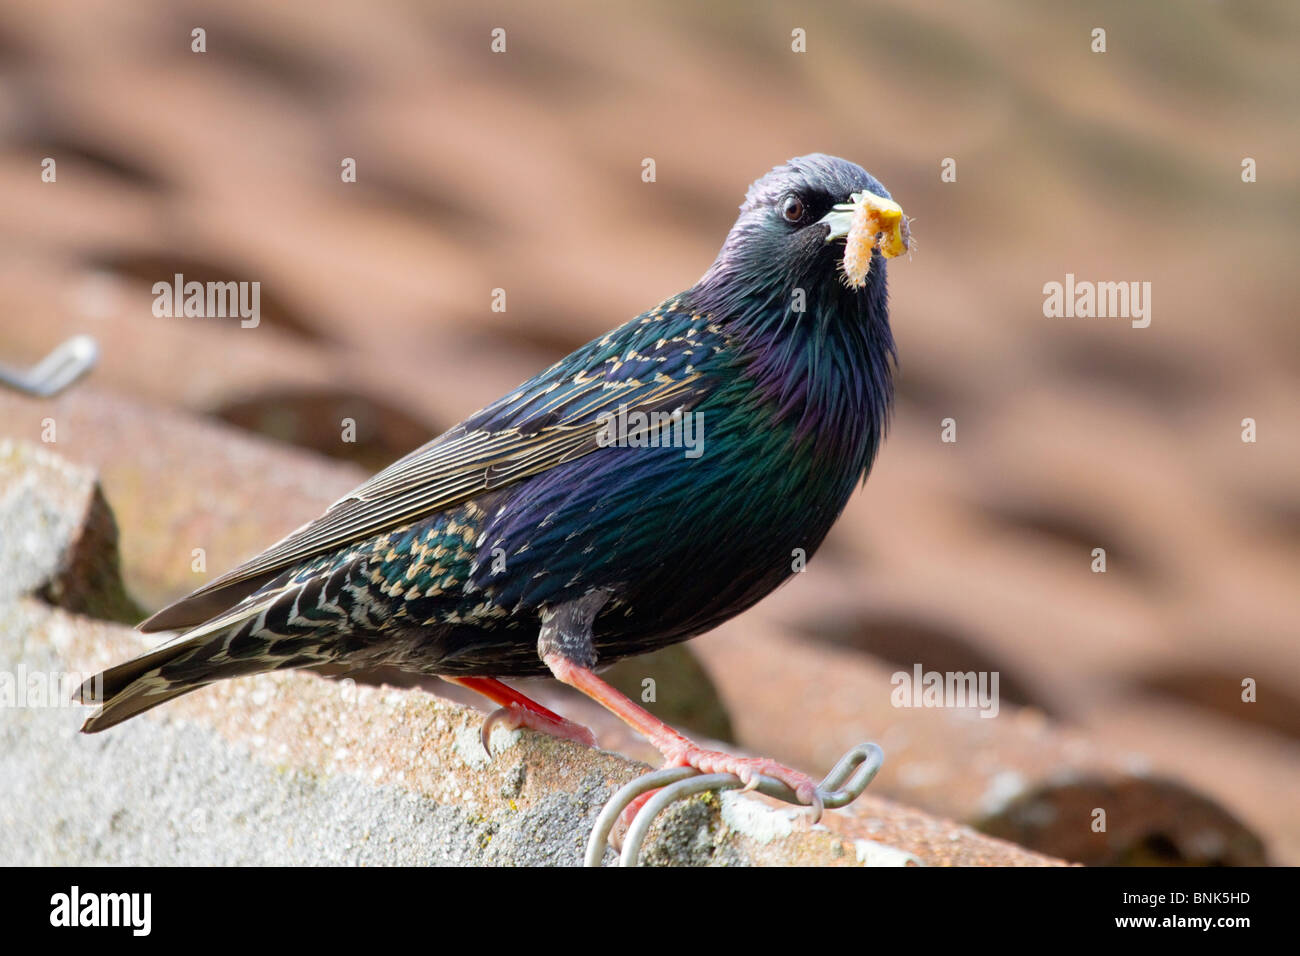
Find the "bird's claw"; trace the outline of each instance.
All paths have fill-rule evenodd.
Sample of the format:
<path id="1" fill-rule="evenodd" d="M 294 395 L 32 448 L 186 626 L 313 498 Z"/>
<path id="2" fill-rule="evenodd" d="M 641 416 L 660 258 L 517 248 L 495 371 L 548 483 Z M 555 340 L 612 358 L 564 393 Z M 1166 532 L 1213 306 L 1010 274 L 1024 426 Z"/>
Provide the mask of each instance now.
<path id="1" fill-rule="evenodd" d="M 596 747 L 596 740 L 592 732 L 583 725 L 562 718 L 554 719 L 513 703 L 498 708 L 484 719 L 481 729 L 480 737 L 483 748 L 490 758 L 494 756 L 490 744 L 491 733 L 496 726 L 504 726 L 508 729 L 528 728 L 548 735 L 570 740 L 588 747 Z"/>
<path id="2" fill-rule="evenodd" d="M 809 817 L 809 821 L 811 825 L 815 825 L 819 823 L 825 808 L 825 801 L 820 788 L 816 788 L 813 792 L 810 797 L 806 802 L 811 810 Z"/>
<path id="3" fill-rule="evenodd" d="M 509 707 L 501 707 L 494 711 L 486 717 L 484 719 L 481 727 L 480 738 L 483 749 L 489 758 L 494 758 L 490 743 L 490 739 L 492 730 L 495 725 L 500 722 L 503 712 L 509 712 Z"/>
<path id="4" fill-rule="evenodd" d="M 859 797 L 883 764 L 883 751 L 875 743 L 864 743 L 845 754 L 818 786 L 805 777 L 793 786 L 787 781 L 760 772 L 751 765 L 738 767 L 734 772 L 706 773 L 694 766 L 672 766 L 643 775 L 620 788 L 607 803 L 598 817 L 587 844 L 585 866 L 600 866 L 614 826 L 627 809 L 636 810 L 622 842 L 620 865 L 638 866 L 641 847 L 654 820 L 662 810 L 674 802 L 708 790 L 753 789 L 790 804 L 812 807 L 811 823 L 818 823 L 825 808 L 841 808 Z M 745 781 L 741 775 L 746 770 L 750 779 Z M 790 776 L 803 777 L 791 771 Z"/>

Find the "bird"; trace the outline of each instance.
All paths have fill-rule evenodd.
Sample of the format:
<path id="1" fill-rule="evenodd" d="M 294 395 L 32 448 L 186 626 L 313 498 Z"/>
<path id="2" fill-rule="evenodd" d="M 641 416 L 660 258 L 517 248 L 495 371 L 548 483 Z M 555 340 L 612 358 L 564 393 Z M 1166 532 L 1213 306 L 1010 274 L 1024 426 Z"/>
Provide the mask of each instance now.
<path id="1" fill-rule="evenodd" d="M 217 680 L 326 664 L 356 669 L 385 665 L 462 684 L 499 705 L 483 724 L 484 745 L 493 726 L 527 727 L 594 746 L 589 730 L 530 699 L 502 679 L 551 675 L 606 707 L 657 748 L 668 765 L 736 775 L 749 787 L 765 774 L 786 783 L 801 803 L 819 808 L 818 786 L 808 775 L 767 759 L 707 749 L 667 725 L 600 678 L 598 667 L 698 636 L 745 611 L 788 580 L 816 552 L 859 484 L 865 483 L 888 428 L 898 356 L 889 320 L 885 261 L 908 248 L 908 221 L 883 185 L 856 163 L 817 152 L 778 165 L 753 183 L 715 260 L 694 285 L 582 347 L 366 481 L 278 543 L 143 621 L 140 630 L 180 632 L 154 649 L 85 681 L 77 699 L 100 705 L 81 728 L 92 734 Z"/>

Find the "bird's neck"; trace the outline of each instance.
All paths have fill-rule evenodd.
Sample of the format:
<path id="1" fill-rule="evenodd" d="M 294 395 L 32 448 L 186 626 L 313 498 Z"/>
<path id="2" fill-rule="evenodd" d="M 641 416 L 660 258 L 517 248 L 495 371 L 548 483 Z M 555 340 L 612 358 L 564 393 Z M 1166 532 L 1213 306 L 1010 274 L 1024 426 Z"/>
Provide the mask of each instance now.
<path id="1" fill-rule="evenodd" d="M 753 383 L 751 398 L 771 426 L 792 428 L 797 441 L 806 443 L 817 459 L 855 483 L 869 469 L 886 427 L 893 396 L 892 367 L 897 357 L 888 318 L 884 263 L 876 262 L 877 272 L 862 291 L 851 290 L 839 282 L 808 282 L 801 312 L 793 288 L 782 283 L 725 298 L 731 306 L 725 313 L 709 309 L 733 342 L 739 374 Z M 701 305 L 716 305 L 715 296 L 703 295 Z"/>

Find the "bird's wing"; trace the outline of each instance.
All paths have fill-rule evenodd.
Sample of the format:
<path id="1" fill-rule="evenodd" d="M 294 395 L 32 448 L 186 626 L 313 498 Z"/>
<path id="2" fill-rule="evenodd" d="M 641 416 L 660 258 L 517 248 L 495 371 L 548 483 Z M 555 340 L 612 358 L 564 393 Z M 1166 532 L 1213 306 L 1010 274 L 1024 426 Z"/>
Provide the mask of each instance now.
<path id="1" fill-rule="evenodd" d="M 716 334 L 698 316 L 670 318 L 656 310 L 585 346 L 492 405 L 389 466 L 331 505 L 324 514 L 293 532 L 261 554 L 145 620 L 140 629 L 152 631 L 192 627 L 211 619 L 301 561 L 419 518 L 550 469 L 596 450 L 609 414 L 617 415 L 620 408 L 648 413 L 690 409 L 703 395 L 699 361 L 716 348 Z"/>

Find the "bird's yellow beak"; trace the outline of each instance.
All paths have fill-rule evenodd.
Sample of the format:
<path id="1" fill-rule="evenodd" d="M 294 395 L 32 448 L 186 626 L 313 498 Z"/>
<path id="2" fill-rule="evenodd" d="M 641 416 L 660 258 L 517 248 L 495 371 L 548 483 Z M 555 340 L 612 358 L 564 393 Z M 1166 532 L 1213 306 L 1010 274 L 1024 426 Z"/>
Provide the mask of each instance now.
<path id="1" fill-rule="evenodd" d="M 885 258 L 897 257 L 909 248 L 910 234 L 907 219 L 898 203 L 863 190 L 850 196 L 851 202 L 837 205 L 819 221 L 829 226 L 826 242 L 845 237 L 844 271 L 850 285 L 858 289 L 863 285 L 869 272 L 872 252 L 878 249 Z"/>

